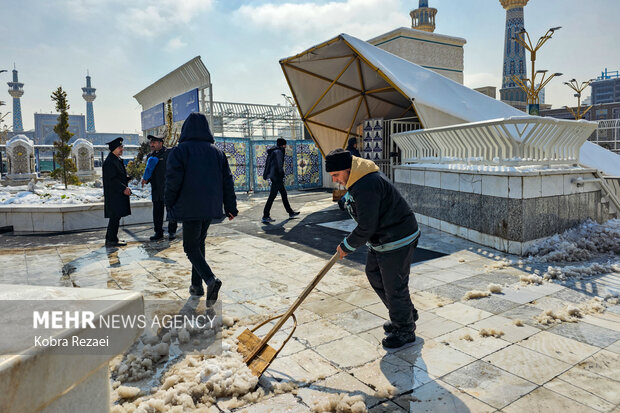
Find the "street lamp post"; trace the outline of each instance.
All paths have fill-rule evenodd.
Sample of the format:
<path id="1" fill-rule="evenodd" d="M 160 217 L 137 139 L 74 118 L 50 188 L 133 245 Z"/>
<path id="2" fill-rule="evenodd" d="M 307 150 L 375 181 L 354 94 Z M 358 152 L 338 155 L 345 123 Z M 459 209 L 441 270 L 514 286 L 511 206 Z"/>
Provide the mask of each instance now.
<path id="1" fill-rule="evenodd" d="M 520 88 L 524 90 L 527 96 L 527 112 L 531 115 L 539 115 L 539 92 L 556 76 L 561 76 L 563 73 L 555 73 L 546 78 L 548 70 L 535 70 L 535 61 L 538 50 L 552 37 L 553 33 L 562 27 L 555 27 L 548 30 L 544 36 L 540 37 L 536 45 L 533 45 L 529 35 L 525 29 L 520 30 L 513 39 L 523 47 L 530 52 L 531 64 L 531 80 L 527 78 L 522 79 L 512 74 L 512 80 L 519 85 Z M 536 78 L 539 74 L 543 75 L 537 87 L 536 85 Z"/>
<path id="2" fill-rule="evenodd" d="M 569 110 L 576 120 L 582 119 L 585 115 L 592 107 L 591 105 L 581 112 L 581 104 L 580 102 L 581 98 L 581 94 L 585 88 L 589 86 L 594 79 L 590 79 L 579 84 L 576 79 L 572 79 L 568 82 L 563 83 L 568 86 L 575 91 L 574 97 L 577 97 L 577 106 L 574 111 L 572 108 L 565 106 L 565 108 Z"/>

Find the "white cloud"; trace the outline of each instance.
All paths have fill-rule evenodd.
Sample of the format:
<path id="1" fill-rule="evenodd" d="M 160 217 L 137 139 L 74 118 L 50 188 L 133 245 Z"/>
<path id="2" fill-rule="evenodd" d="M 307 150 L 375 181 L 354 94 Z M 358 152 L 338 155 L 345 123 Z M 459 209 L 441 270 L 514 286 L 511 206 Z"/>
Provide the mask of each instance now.
<path id="1" fill-rule="evenodd" d="M 399 26 L 406 26 L 410 24 L 408 16 L 402 10 L 403 0 L 348 0 L 339 2 L 333 1 L 324 4 L 306 3 L 270 3 L 257 6 L 244 5 L 236 11 L 237 21 L 246 22 L 258 27 L 287 32 L 287 38 L 306 38 L 316 36 L 323 40 L 343 32 L 365 39 L 375 36 Z"/>
<path id="2" fill-rule="evenodd" d="M 180 36 L 176 36 L 178 37 L 171 38 L 167 43 L 164 50 L 171 51 L 187 46 L 187 43 L 186 43 L 182 40 Z"/>
<path id="3" fill-rule="evenodd" d="M 123 11 L 118 18 L 118 22 L 121 28 L 143 37 L 152 37 L 168 30 L 180 24 L 186 24 L 201 13 L 210 9 L 213 4 L 213 0 L 159 0 L 155 1 L 141 0 L 137 6 L 135 1 L 132 6 Z"/>

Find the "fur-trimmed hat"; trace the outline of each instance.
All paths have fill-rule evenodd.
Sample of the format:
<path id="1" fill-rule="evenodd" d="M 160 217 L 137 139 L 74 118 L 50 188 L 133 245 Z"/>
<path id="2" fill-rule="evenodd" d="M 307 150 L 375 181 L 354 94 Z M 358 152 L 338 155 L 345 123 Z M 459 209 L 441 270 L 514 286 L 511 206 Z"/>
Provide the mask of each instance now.
<path id="1" fill-rule="evenodd" d="M 342 149 L 337 149 L 332 151 L 326 156 L 325 160 L 326 172 L 332 172 L 345 170 L 351 168 L 352 162 L 352 156 L 350 152 Z"/>

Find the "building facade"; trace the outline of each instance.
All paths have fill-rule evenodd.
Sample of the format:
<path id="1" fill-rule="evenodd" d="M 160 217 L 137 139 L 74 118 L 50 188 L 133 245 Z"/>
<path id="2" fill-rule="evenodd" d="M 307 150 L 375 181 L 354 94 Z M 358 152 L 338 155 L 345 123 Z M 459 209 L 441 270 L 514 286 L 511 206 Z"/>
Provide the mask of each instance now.
<path id="1" fill-rule="evenodd" d="M 620 102 L 620 78 L 619 71 L 609 72 L 606 68 L 597 79 L 590 84 L 591 90 L 591 101 L 594 105 L 618 102 Z"/>
<path id="2" fill-rule="evenodd" d="M 412 28 L 401 27 L 368 40 L 369 43 L 409 61 L 431 70 L 457 82 L 463 85 L 464 50 L 466 39 L 434 33 L 436 9 L 428 7 L 428 0 L 420 0 L 418 9 L 411 11 L 412 21 Z"/>

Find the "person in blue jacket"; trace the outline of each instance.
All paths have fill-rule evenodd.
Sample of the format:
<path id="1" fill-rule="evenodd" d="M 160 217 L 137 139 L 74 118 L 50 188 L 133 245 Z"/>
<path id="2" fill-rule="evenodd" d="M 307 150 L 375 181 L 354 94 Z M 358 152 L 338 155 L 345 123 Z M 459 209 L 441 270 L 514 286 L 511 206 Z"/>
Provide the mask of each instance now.
<path id="1" fill-rule="evenodd" d="M 201 297 L 204 293 L 203 282 L 207 285 L 207 303 L 215 303 L 222 283 L 215 275 L 205 260 L 205 241 L 211 220 L 222 218 L 225 214 L 231 221 L 238 213 L 233 179 L 225 153 L 214 146 L 214 139 L 209 129 L 209 125 L 205 115 L 198 113 L 191 113 L 183 124 L 178 145 L 172 149 L 167 161 L 165 196 L 165 203 L 168 208 L 171 219 L 183 223 L 183 248 L 192 266 L 190 294 Z"/>
<path id="2" fill-rule="evenodd" d="M 154 235 L 150 237 L 150 241 L 156 241 L 164 238 L 163 226 L 165 205 L 164 196 L 166 166 L 167 160 L 170 150 L 164 146 L 164 139 L 158 136 L 148 135 L 147 137 L 150 141 L 150 147 L 152 152 L 148 155 L 144 174 L 142 180 L 142 186 L 147 183 L 151 184 L 151 193 L 153 208 Z M 177 223 L 168 217 L 168 231 L 170 240 L 174 240 L 176 236 Z"/>

